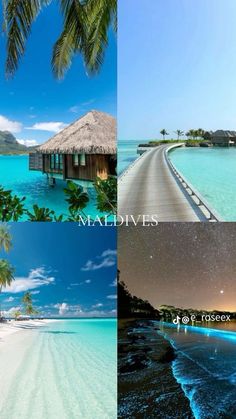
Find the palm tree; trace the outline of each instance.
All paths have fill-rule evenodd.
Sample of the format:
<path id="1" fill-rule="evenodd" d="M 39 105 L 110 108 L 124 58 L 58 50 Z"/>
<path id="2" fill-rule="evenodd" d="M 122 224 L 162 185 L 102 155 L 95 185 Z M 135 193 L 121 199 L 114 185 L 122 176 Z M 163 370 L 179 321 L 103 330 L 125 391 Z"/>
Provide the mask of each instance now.
<path id="1" fill-rule="evenodd" d="M 0 249 L 4 248 L 5 252 L 9 252 L 9 251 L 12 246 L 12 238 L 9 232 L 9 228 L 5 225 L 0 225 Z"/>
<path id="2" fill-rule="evenodd" d="M 21 316 L 21 311 L 19 310 L 16 310 L 13 314 L 16 321 L 18 317 Z"/>
<path id="3" fill-rule="evenodd" d="M 28 305 L 32 305 L 32 296 L 30 292 L 29 291 L 25 293 L 22 298 L 22 302 L 27 306 Z"/>
<path id="4" fill-rule="evenodd" d="M 25 313 L 28 315 L 33 315 L 38 313 L 38 312 L 33 306 L 32 298 L 32 294 L 28 291 L 29 292 L 26 292 L 22 298 L 22 301 L 25 306 Z"/>
<path id="5" fill-rule="evenodd" d="M 203 138 L 204 138 L 205 132 L 202 128 L 200 128 L 196 131 L 198 131 L 198 137 Z"/>
<path id="6" fill-rule="evenodd" d="M 11 284 L 14 279 L 14 270 L 12 266 L 10 265 L 8 261 L 4 259 L 0 259 L 0 293 L 2 292 L 2 288 L 4 288 L 11 285 Z M 2 317 L 1 312 L 1 306 L 0 309 L 0 317 Z"/>
<path id="7" fill-rule="evenodd" d="M 180 137 L 180 136 L 184 135 L 184 131 L 177 129 L 179 130 L 174 131 L 174 132 L 177 136 L 178 141 Z"/>
<path id="8" fill-rule="evenodd" d="M 196 138 L 196 130 L 192 129 L 191 128 L 188 132 L 187 131 L 185 135 L 188 137 L 191 137 L 193 139 L 195 136 Z"/>
<path id="9" fill-rule="evenodd" d="M 163 128 L 160 132 L 161 135 L 163 136 L 163 140 L 165 140 L 165 136 L 168 135 L 169 135 L 167 131 L 164 129 Z"/>
<path id="10" fill-rule="evenodd" d="M 82 55 L 87 71 L 93 74 L 99 71 L 103 62 L 105 51 L 108 44 L 108 33 L 111 25 L 116 32 L 117 28 L 117 0 L 59 0 L 60 8 L 63 19 L 63 28 L 61 33 L 53 48 L 52 61 L 52 67 L 54 75 L 58 78 L 62 78 L 69 67 L 70 67 L 73 56 L 79 53 Z M 53 0 L 39 0 L 35 1 L 15 0 L 2 0 L 4 12 L 4 27 L 7 38 L 7 49 L 6 72 L 7 76 L 11 76 L 15 73 L 20 59 L 23 55 L 25 51 L 25 44 L 30 33 L 32 24 L 43 9 L 50 4 Z"/>
<path id="11" fill-rule="evenodd" d="M 38 313 L 39 312 L 35 310 L 32 304 L 30 304 L 26 306 L 25 313 L 30 316 L 34 315 Z"/>

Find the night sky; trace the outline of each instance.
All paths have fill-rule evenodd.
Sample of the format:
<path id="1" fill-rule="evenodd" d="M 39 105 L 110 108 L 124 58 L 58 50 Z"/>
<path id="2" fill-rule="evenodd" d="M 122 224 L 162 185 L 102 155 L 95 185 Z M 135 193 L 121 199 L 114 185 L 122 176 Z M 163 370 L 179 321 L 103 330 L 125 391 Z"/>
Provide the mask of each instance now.
<path id="1" fill-rule="evenodd" d="M 155 227 L 119 227 L 118 254 L 119 268 L 121 272 L 121 278 L 126 284 L 132 294 L 147 300 L 156 308 L 163 304 L 173 305 L 177 307 L 211 310 L 215 309 L 220 310 L 236 311 L 236 223 L 162 223 Z"/>

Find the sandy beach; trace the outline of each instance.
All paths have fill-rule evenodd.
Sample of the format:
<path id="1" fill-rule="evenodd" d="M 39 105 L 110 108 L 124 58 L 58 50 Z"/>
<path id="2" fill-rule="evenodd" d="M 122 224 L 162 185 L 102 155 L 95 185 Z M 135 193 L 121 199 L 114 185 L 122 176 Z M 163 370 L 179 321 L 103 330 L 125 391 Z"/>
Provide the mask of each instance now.
<path id="1" fill-rule="evenodd" d="M 21 365 L 29 350 L 30 350 L 31 344 L 37 335 L 36 331 L 41 328 L 52 322 L 57 321 L 52 319 L 46 319 L 44 320 L 36 320 L 16 321 L 12 320 L 5 323 L 0 323 L 0 367 L 2 379 L 0 381 L 0 413 L 7 397 L 10 386 L 18 369 Z"/>
<path id="2" fill-rule="evenodd" d="M 191 411 L 189 401 L 186 397 L 181 387 L 177 382 L 172 371 L 171 364 L 177 355 L 169 342 L 157 333 L 157 328 L 150 320 L 133 320 L 128 321 L 122 320 L 119 323 L 119 361 L 118 365 L 119 377 L 118 385 L 119 391 L 119 407 L 118 416 L 120 419 L 127 418 L 158 418 L 162 419 L 163 417 L 174 418 L 192 419 L 193 415 Z"/>
<path id="3" fill-rule="evenodd" d="M 42 320 L 28 320 L 20 321 L 10 320 L 6 322 L 8 323 L 0 323 L 0 351 L 3 343 L 7 343 L 11 335 L 21 331 L 31 330 L 36 328 L 45 326 L 48 323 L 54 322 L 59 320 L 53 319 L 44 319 Z"/>

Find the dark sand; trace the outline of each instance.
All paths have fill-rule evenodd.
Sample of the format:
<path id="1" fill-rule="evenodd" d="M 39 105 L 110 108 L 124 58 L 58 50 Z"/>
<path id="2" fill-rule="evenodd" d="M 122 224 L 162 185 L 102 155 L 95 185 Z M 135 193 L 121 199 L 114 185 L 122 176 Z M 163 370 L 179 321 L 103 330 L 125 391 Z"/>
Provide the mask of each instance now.
<path id="1" fill-rule="evenodd" d="M 118 416 L 120 418 L 191 419 L 195 418 L 191 411 L 189 401 L 186 397 L 181 387 L 177 382 L 172 373 L 171 363 L 177 355 L 170 343 L 157 333 L 157 329 L 153 322 L 149 320 L 139 320 L 132 319 L 128 320 L 119 320 L 119 329 L 118 392 L 118 402 L 119 400 Z"/>

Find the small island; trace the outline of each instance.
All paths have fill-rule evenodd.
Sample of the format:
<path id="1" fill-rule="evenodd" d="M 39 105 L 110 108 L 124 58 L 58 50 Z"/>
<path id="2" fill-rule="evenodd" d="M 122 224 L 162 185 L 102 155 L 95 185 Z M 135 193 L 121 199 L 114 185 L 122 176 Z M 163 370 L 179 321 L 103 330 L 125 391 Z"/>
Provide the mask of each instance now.
<path id="1" fill-rule="evenodd" d="M 35 150 L 36 146 L 32 146 L 28 147 L 22 144 L 20 144 L 12 133 L 8 131 L 0 131 L 0 155 L 21 155 L 26 154 L 26 155 Z"/>

